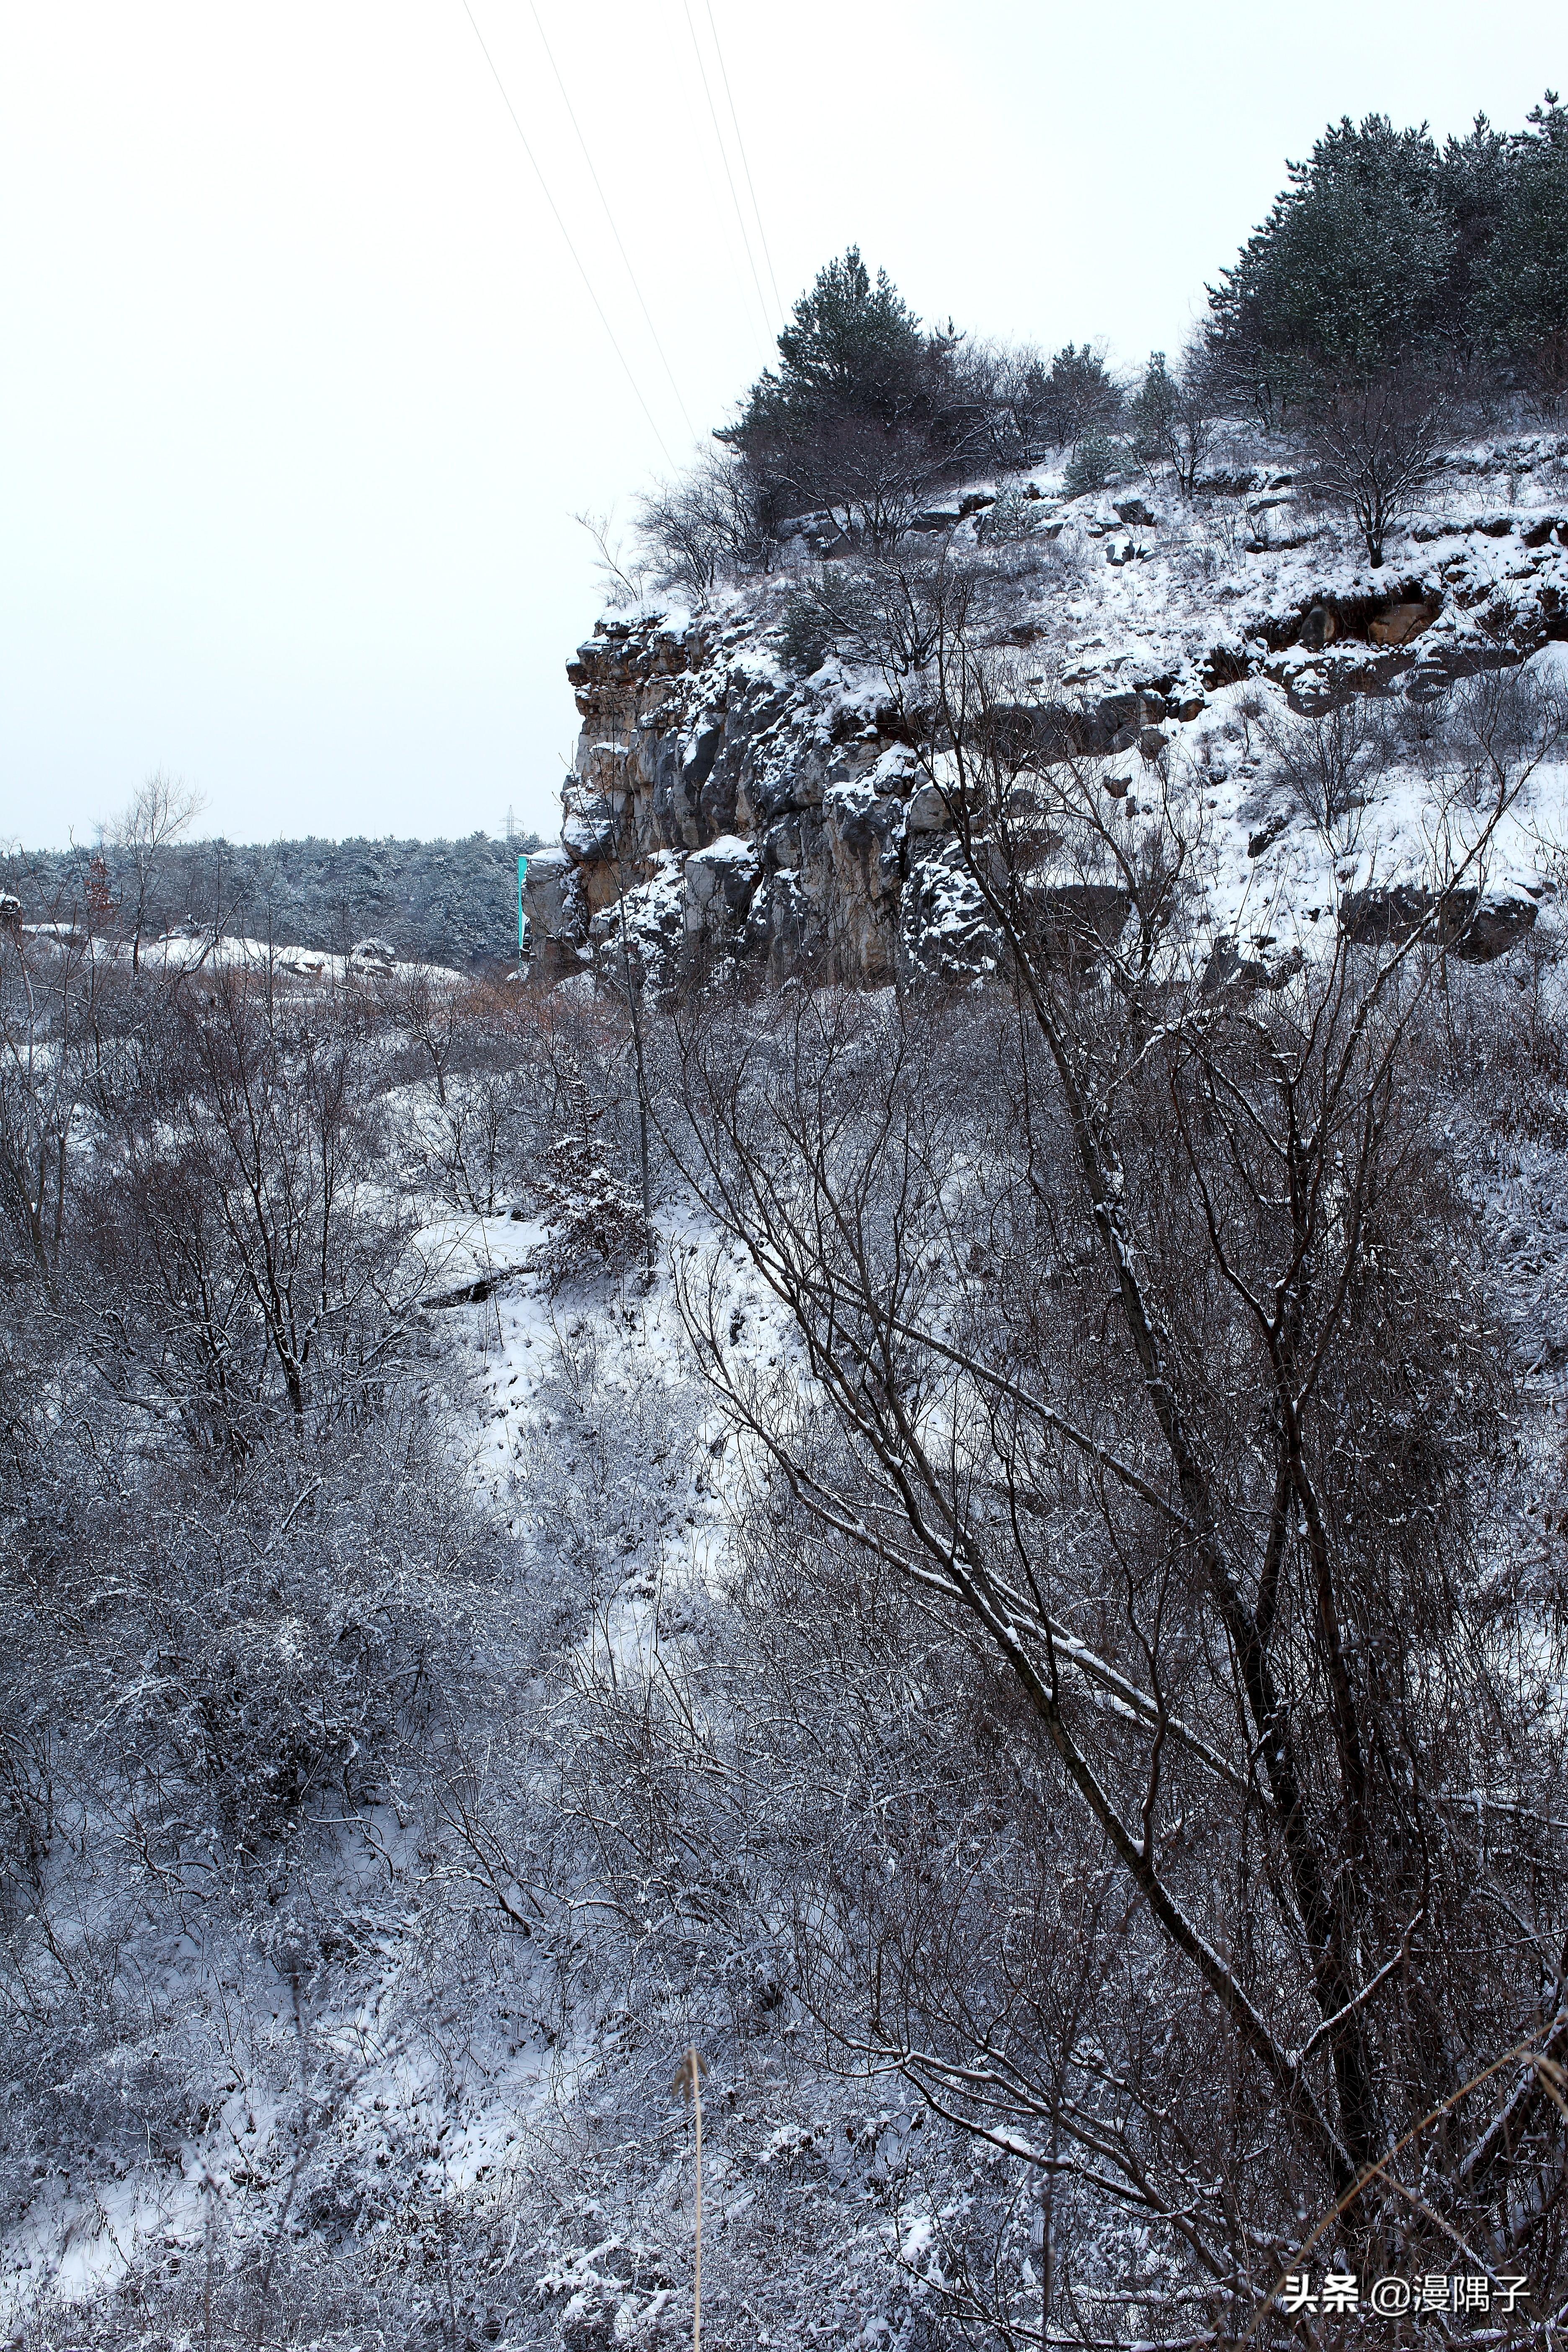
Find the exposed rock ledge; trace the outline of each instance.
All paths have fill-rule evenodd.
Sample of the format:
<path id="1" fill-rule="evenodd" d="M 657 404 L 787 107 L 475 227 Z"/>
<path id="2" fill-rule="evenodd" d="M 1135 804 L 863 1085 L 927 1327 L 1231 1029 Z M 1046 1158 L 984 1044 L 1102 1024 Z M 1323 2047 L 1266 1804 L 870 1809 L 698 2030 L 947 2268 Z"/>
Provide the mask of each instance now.
<path id="1" fill-rule="evenodd" d="M 776 982 L 798 970 L 868 985 L 918 972 L 957 980 L 992 969 L 997 950 L 942 803 L 904 740 L 900 712 L 879 680 L 834 663 L 803 682 L 780 668 L 769 635 L 781 589 L 774 583 L 700 618 L 605 618 L 567 667 L 584 724 L 573 772 L 565 782 L 561 845 L 531 861 L 526 895 L 536 969 L 555 979 L 634 956 L 645 970 L 670 978 L 711 947 L 737 956 Z M 1101 571 L 1105 519 L 1079 500 L 1064 544 L 1079 543 L 1076 599 L 1042 611 L 1038 589 L 1017 640 L 1048 636 L 1070 657 L 1069 619 L 1089 627 L 1070 702 L 1031 712 L 1044 762 L 1068 751 L 1109 760 L 1105 785 L 1134 814 L 1146 764 L 1168 755 L 1203 762 L 1236 689 L 1262 687 L 1300 707 L 1324 689 L 1427 692 L 1467 667 L 1519 660 L 1568 630 L 1568 523 L 1552 515 L 1439 517 L 1417 528 L 1420 562 L 1369 576 L 1343 544 L 1265 553 L 1218 585 L 1173 563 L 1162 583 L 1154 561 Z M 1252 856 L 1273 856 L 1288 824 L 1256 762 L 1245 761 L 1228 808 Z M 1510 891 L 1510 917 L 1450 926 L 1456 953 L 1496 954 L 1529 927 L 1540 892 Z M 1369 940 L 1410 919 L 1404 902 L 1351 890 L 1339 909 L 1352 937 Z M 1390 608 L 1421 614 L 1411 637 L 1379 625 Z"/>

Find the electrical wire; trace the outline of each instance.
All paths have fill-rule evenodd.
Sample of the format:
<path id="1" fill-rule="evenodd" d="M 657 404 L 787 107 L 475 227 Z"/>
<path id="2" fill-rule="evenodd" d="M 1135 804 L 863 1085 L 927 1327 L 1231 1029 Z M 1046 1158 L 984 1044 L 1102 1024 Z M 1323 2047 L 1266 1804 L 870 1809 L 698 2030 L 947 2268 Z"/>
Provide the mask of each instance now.
<path id="1" fill-rule="evenodd" d="M 668 378 L 675 399 L 693 442 L 700 438 L 684 402 L 679 385 L 614 216 L 534 1 L 530 0 L 531 12 L 540 38 L 615 241 Z"/>
<path id="2" fill-rule="evenodd" d="M 764 321 L 768 315 L 768 304 L 757 268 L 737 191 L 694 24 L 689 0 L 681 1 L 707 103 L 744 250 Z"/>
<path id="3" fill-rule="evenodd" d="M 676 464 L 636 375 L 624 352 L 549 186 L 478 24 L 468 0 L 461 0 L 464 10 L 521 144 L 602 325 L 668 465 L 674 469 Z"/>
<path id="4" fill-rule="evenodd" d="M 783 319 L 785 313 L 772 260 L 762 214 L 758 202 L 712 7 L 712 0 L 704 1 L 737 147 L 741 158 L 778 316 Z"/>

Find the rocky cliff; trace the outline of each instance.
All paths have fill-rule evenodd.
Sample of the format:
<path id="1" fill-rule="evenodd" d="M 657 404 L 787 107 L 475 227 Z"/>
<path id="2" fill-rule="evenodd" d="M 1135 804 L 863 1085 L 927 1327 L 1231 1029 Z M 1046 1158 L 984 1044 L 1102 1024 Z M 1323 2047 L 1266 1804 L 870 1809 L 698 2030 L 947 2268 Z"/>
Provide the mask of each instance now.
<path id="1" fill-rule="evenodd" d="M 1417 714 L 1465 675 L 1528 662 L 1568 632 L 1568 441 L 1543 436 L 1453 453 L 1385 566 L 1371 571 L 1345 519 L 1310 507 L 1289 475 L 1246 468 L 1209 480 L 1188 504 L 1153 491 L 1054 498 L 1037 483 L 988 485 L 918 520 L 905 560 L 974 583 L 970 626 L 1015 679 L 1044 764 L 1068 757 L 1093 775 L 1132 825 L 1184 796 L 1206 828 L 1205 887 L 1215 934 L 1238 937 L 1260 900 L 1316 923 L 1329 907 L 1345 926 L 1397 919 L 1397 890 L 1414 890 L 1435 790 Z M 994 948 L 952 832 L 949 803 L 911 746 L 909 686 L 843 636 L 786 664 L 791 611 L 858 561 L 805 518 L 777 576 L 734 590 L 695 616 L 671 611 L 605 618 L 567 667 L 583 722 L 558 846 L 532 859 L 527 898 L 536 968 L 558 978 L 633 956 L 655 977 L 668 978 L 715 948 L 778 981 L 797 971 L 874 985 L 917 970 L 953 979 L 985 971 Z M 1385 745 L 1354 842 L 1331 841 L 1279 775 L 1278 720 L 1362 698 L 1400 710 L 1405 747 Z M 1543 882 L 1540 827 L 1511 833 L 1488 887 L 1513 912 L 1466 934 L 1470 951 L 1493 952 L 1533 921 Z"/>

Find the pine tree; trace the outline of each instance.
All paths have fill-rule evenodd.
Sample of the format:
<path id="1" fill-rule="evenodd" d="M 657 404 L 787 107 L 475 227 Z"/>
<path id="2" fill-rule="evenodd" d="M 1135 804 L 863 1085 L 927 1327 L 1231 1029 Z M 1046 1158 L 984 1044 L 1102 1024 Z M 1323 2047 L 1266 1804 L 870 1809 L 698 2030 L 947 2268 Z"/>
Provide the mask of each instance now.
<path id="1" fill-rule="evenodd" d="M 929 345 L 919 320 L 881 268 L 873 282 L 858 246 L 821 268 L 811 288 L 796 299 L 791 322 L 777 336 L 780 367 L 764 371 L 750 389 L 739 423 L 721 436 L 743 448 L 753 439 L 807 428 L 826 414 L 895 424 L 927 386 Z"/>
<path id="2" fill-rule="evenodd" d="M 1358 128 L 1348 117 L 1324 132 L 1306 163 L 1289 165 L 1290 184 L 1211 296 L 1212 342 L 1231 371 L 1248 370 L 1259 378 L 1274 399 L 1290 400 L 1318 375 L 1369 376 L 1437 342 L 1449 324 L 1444 299 L 1458 240 L 1439 188 L 1437 151 L 1425 128 L 1395 131 L 1387 117 L 1369 116 Z"/>
<path id="3" fill-rule="evenodd" d="M 1543 102 L 1528 115 L 1529 130 L 1511 139 L 1495 232 L 1478 273 L 1478 305 L 1483 323 L 1500 351 L 1532 374 L 1568 378 L 1568 111 L 1549 90 Z"/>

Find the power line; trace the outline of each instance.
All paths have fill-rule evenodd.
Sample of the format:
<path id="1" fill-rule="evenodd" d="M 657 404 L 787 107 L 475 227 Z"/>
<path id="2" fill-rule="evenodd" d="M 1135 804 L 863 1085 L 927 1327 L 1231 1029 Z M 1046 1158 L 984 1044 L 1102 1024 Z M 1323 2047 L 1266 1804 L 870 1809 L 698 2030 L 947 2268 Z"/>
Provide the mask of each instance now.
<path id="1" fill-rule="evenodd" d="M 784 319 L 784 310 L 771 257 L 763 218 L 757 198 L 712 8 L 712 0 L 704 1 L 737 146 L 742 161 L 774 299 L 777 315 Z"/>
<path id="2" fill-rule="evenodd" d="M 614 331 L 549 186 L 474 16 L 468 0 L 462 0 L 464 10 L 521 144 L 602 325 L 668 463 L 673 470 L 676 465 L 634 372 Z"/>
<path id="3" fill-rule="evenodd" d="M 529 0 L 534 23 L 609 226 L 681 414 L 693 442 L 700 438 L 687 409 L 681 393 L 600 181 L 560 69 L 549 42 L 534 0 Z"/>
<path id="4" fill-rule="evenodd" d="M 689 0 L 683 0 L 683 8 L 708 107 L 748 263 L 764 321 L 768 315 L 768 304 L 761 282 L 722 135 L 691 13 Z"/>

